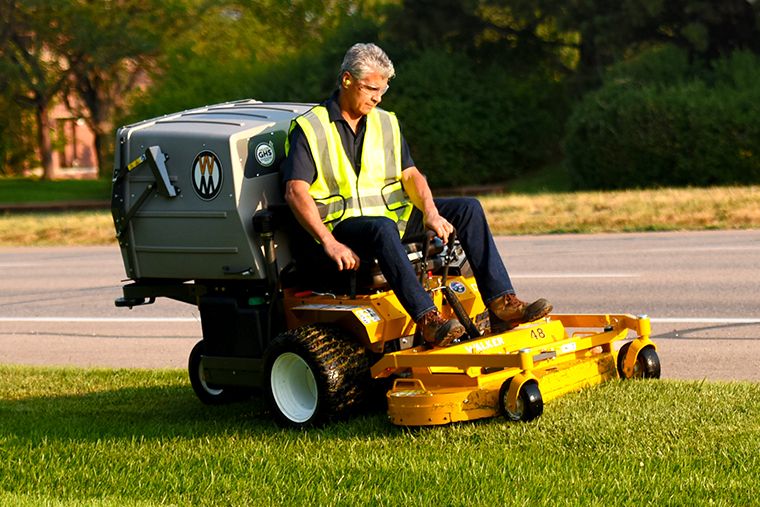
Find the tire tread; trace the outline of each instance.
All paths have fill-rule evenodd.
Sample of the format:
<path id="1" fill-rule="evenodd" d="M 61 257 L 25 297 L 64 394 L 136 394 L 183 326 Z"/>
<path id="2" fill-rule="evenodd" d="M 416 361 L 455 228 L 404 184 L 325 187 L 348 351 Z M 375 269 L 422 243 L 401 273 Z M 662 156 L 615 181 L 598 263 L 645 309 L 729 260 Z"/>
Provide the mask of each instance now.
<path id="1" fill-rule="evenodd" d="M 317 381 L 319 396 L 317 410 L 312 419 L 303 425 L 317 425 L 331 420 L 345 418 L 363 404 L 367 394 L 370 377 L 369 370 L 370 364 L 368 351 L 346 332 L 336 327 L 320 325 L 308 325 L 281 333 L 273 340 L 269 351 L 267 364 L 271 365 L 278 353 L 288 351 L 299 353 L 314 370 L 313 372 Z M 272 408 L 280 421 L 288 425 L 294 425 L 281 415 L 274 402 L 270 399 Z"/>

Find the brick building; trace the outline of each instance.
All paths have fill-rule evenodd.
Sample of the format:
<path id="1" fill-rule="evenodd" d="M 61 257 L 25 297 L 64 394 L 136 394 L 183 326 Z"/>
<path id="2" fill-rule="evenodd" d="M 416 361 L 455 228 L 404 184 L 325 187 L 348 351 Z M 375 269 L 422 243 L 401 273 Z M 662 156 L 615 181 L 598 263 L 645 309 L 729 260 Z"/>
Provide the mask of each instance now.
<path id="1" fill-rule="evenodd" d="M 50 115 L 52 127 L 53 150 L 52 157 L 54 174 L 56 178 L 97 178 L 98 166 L 94 135 L 85 120 L 69 109 L 65 103 L 60 103 L 51 108 Z"/>

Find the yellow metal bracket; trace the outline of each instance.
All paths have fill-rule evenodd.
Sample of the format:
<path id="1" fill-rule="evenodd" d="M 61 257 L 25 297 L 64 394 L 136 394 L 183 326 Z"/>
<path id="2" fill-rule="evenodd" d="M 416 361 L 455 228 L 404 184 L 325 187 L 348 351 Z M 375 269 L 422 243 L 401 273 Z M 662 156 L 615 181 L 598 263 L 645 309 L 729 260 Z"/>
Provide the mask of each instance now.
<path id="1" fill-rule="evenodd" d="M 520 390 L 527 382 L 538 382 L 538 380 L 530 371 L 524 371 L 514 376 L 510 381 L 508 393 L 507 392 L 506 408 L 509 412 L 514 413 L 518 412 L 517 403 Z"/>
<path id="2" fill-rule="evenodd" d="M 649 336 L 639 336 L 631 342 L 623 362 L 623 373 L 626 378 L 632 378 L 634 373 L 635 365 L 640 351 L 645 348 L 650 346 L 656 350 L 656 344 L 649 339 Z"/>

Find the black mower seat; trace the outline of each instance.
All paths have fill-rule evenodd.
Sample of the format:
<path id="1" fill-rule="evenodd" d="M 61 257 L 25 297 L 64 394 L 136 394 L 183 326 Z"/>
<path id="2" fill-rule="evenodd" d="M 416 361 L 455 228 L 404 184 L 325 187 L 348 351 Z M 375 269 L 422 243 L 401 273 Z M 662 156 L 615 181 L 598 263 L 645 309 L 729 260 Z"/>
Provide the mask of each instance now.
<path id="1" fill-rule="evenodd" d="M 374 292 L 387 289 L 388 285 L 376 259 L 362 261 L 358 270 L 354 271 L 339 271 L 333 261 L 321 252 L 313 255 L 306 262 L 297 258 L 289 269 L 282 271 L 282 282 L 284 287 L 297 287 L 302 289 L 323 292 L 349 294 Z M 407 255 L 419 274 L 422 268 L 424 241 L 418 241 L 414 238 L 404 244 Z M 429 242 L 427 259 L 432 259 L 443 251 L 443 245 L 439 238 Z"/>
<path id="2" fill-rule="evenodd" d="M 335 263 L 326 256 L 322 250 L 298 223 L 287 204 L 268 205 L 268 210 L 274 213 L 274 225 L 276 229 L 285 232 L 289 240 L 290 251 L 293 255 L 293 262 L 284 268 L 280 274 L 282 286 L 322 292 L 351 294 L 372 292 L 387 289 L 388 285 L 376 259 L 361 261 L 358 271 L 339 271 Z M 444 247 L 442 241 L 430 232 L 423 232 L 418 234 L 408 235 L 402 240 L 409 259 L 415 266 L 419 275 L 422 268 L 422 261 L 426 256 L 430 261 L 439 257 Z M 422 254 L 427 243 L 427 256 Z"/>

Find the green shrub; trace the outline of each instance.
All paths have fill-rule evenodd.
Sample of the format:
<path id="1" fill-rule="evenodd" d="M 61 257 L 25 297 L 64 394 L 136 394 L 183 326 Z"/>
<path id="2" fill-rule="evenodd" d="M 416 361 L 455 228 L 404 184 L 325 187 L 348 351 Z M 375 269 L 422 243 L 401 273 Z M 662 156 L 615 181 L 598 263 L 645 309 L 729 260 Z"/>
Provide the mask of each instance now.
<path id="1" fill-rule="evenodd" d="M 485 66 L 472 61 L 462 54 L 450 54 L 443 51 L 431 50 L 402 61 L 396 68 L 397 77 L 391 82 L 391 90 L 382 106 L 396 112 L 416 163 L 427 176 L 431 186 L 446 187 L 504 181 L 514 177 L 526 169 L 543 164 L 554 153 L 560 139 L 565 110 L 560 85 L 543 76 L 528 77 L 511 75 L 508 69 L 498 66 Z"/>
<path id="2" fill-rule="evenodd" d="M 605 82 L 616 81 L 622 81 L 636 83 L 640 85 L 646 84 L 669 85 L 687 80 L 694 75 L 698 67 L 689 62 L 689 56 L 686 51 L 671 45 L 665 45 L 641 53 L 630 59 L 613 64 L 606 72 L 604 78 Z"/>
<path id="3" fill-rule="evenodd" d="M 760 78 L 760 57 L 746 53 L 738 53 L 707 68 L 688 64 L 684 54 L 671 48 L 644 55 L 629 65 L 621 65 L 611 70 L 600 89 L 587 95 L 576 107 L 568 122 L 565 146 L 568 166 L 576 188 L 614 188 L 758 183 L 760 179 L 760 150 L 757 145 L 760 134 L 760 88 L 756 84 Z"/>
<path id="4" fill-rule="evenodd" d="M 507 68 L 495 66 L 485 67 L 468 60 L 464 55 L 430 51 L 417 56 L 394 55 L 397 77 L 392 80 L 391 89 L 380 106 L 397 113 L 416 164 L 425 172 L 432 186 L 443 187 L 499 182 L 515 177 L 525 169 L 542 165 L 556 152 L 567 111 L 559 84 L 543 76 L 512 76 Z M 251 97 L 273 101 L 318 102 L 326 98 L 334 88 L 339 66 L 346 48 L 357 40 L 375 40 L 377 27 L 370 23 L 357 23 L 337 31 L 321 46 L 268 63 L 232 62 L 178 52 L 173 55 L 169 70 L 151 89 L 134 104 L 127 122 L 211 103 Z"/>

